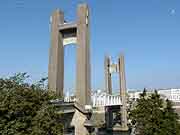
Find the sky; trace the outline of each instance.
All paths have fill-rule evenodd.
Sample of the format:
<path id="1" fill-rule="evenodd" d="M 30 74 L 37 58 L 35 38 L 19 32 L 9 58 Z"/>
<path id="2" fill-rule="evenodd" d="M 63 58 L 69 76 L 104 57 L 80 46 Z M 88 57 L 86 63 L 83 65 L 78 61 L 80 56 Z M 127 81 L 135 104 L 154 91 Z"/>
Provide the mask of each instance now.
<path id="1" fill-rule="evenodd" d="M 135 89 L 152 88 L 180 88 L 180 0 L 37 0 L 1 0 L 0 3 L 0 77 L 7 77 L 19 72 L 27 72 L 31 77 L 33 81 L 38 80 L 42 77 L 46 77 L 48 72 L 48 58 L 50 43 L 50 17 L 55 8 L 64 11 L 66 21 L 75 21 L 77 6 L 80 3 L 87 3 L 90 8 L 90 36 L 91 58 L 91 85 L 92 89 L 104 89 L 104 55 L 110 55 L 115 63 L 120 53 L 125 54 L 125 63 L 127 88 Z M 66 47 L 65 48 L 65 89 L 69 90 L 75 88 L 75 74 L 76 46 L 71 45 Z M 113 77 L 113 90 L 119 89 L 118 79 L 118 75 L 114 74 Z"/>

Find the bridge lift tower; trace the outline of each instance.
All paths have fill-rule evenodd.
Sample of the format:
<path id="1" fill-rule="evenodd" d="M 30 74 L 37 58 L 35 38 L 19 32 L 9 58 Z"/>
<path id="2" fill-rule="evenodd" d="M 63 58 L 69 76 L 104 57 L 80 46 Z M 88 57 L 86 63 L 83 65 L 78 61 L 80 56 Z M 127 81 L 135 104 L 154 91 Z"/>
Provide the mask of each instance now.
<path id="1" fill-rule="evenodd" d="M 125 72 L 124 59 L 124 55 L 121 54 L 118 59 L 118 63 L 117 64 L 113 63 L 111 63 L 111 61 L 110 57 L 106 56 L 105 57 L 105 64 L 104 62 L 105 70 L 105 79 L 106 91 L 108 94 L 112 94 L 112 75 L 113 73 L 117 73 L 119 74 L 119 78 L 120 94 L 122 106 L 120 108 L 120 125 L 118 122 L 113 128 L 113 106 L 108 106 L 106 109 L 107 127 L 112 128 L 115 130 L 127 131 L 128 130 L 127 121 L 127 110 L 126 105 L 127 107 L 126 94 L 126 85 Z M 116 108 L 115 111 L 117 111 Z"/>
<path id="2" fill-rule="evenodd" d="M 73 115 L 72 124 L 75 128 L 75 135 L 88 135 L 89 133 L 84 124 L 87 118 L 87 113 L 85 110 L 85 106 L 90 104 L 91 93 L 90 80 L 90 62 L 89 29 L 89 9 L 87 5 L 85 4 L 81 4 L 78 6 L 77 13 L 77 21 L 75 22 L 66 22 L 64 19 L 64 14 L 61 10 L 57 10 L 52 14 L 51 19 L 51 45 L 49 55 L 48 83 L 49 89 L 50 90 L 55 91 L 57 95 L 63 98 L 64 92 L 63 93 L 64 87 L 64 46 L 67 45 L 72 44 L 72 43 L 77 45 L 77 49 L 76 72 L 76 88 L 75 95 L 76 97 L 75 112 Z"/>

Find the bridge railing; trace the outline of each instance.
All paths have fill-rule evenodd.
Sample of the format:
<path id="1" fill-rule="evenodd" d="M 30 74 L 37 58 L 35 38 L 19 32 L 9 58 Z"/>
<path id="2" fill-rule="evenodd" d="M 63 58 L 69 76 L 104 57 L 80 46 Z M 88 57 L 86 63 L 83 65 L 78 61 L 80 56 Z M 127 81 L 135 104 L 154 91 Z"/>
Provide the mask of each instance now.
<path id="1" fill-rule="evenodd" d="M 65 96 L 64 98 L 64 102 L 69 102 L 67 103 L 71 102 L 75 102 L 76 101 L 76 97 L 74 96 Z"/>
<path id="2" fill-rule="evenodd" d="M 100 95 L 96 94 L 92 97 L 93 107 L 108 106 L 118 105 L 122 105 L 120 96 L 118 95 L 114 95 L 104 94 Z"/>
<path id="3" fill-rule="evenodd" d="M 118 105 L 122 105 L 120 95 L 110 95 L 105 93 L 99 94 L 96 93 L 91 96 L 92 106 L 93 107 L 109 106 Z M 64 98 L 64 102 L 69 102 L 67 103 L 74 102 L 76 101 L 76 97 L 74 96 L 65 96 Z"/>

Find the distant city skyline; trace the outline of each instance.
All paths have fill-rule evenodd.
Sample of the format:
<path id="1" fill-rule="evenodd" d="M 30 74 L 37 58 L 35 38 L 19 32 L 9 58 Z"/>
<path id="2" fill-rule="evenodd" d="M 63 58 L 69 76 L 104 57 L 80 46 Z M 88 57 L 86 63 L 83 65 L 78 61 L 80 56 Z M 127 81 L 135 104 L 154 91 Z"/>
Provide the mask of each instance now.
<path id="1" fill-rule="evenodd" d="M 150 88 L 176 88 L 180 87 L 180 64 L 179 60 L 180 56 L 180 2 L 179 0 L 141 0 L 133 1 L 129 0 L 115 1 L 76 0 L 69 1 L 65 0 L 57 0 L 47 1 L 41 0 L 37 1 L 33 0 L 30 1 L 26 0 L 7 0 L 0 2 L 0 77 L 5 77 L 18 72 L 27 72 L 32 78 L 32 80 L 37 80 L 42 77 L 46 77 L 48 72 L 48 58 L 50 43 L 50 17 L 53 11 L 57 8 L 65 12 L 65 18 L 69 21 L 73 21 L 76 17 L 76 9 L 78 4 L 84 2 L 88 3 L 90 10 L 90 20 L 91 65 L 91 69 L 92 89 L 104 89 L 104 56 L 107 54 L 112 56 L 113 61 L 117 59 L 118 55 L 123 52 L 125 56 L 125 60 L 127 88 L 142 89 L 145 87 Z M 65 89 L 75 89 L 75 50 L 76 46 L 65 47 Z M 118 76 L 114 75 L 113 78 L 113 90 L 118 89 Z"/>

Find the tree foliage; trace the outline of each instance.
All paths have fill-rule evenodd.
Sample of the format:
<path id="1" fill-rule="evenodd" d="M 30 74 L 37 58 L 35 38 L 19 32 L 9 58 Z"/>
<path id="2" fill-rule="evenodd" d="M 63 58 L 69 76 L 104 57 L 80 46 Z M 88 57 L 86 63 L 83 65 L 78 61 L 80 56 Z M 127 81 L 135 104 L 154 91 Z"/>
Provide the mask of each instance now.
<path id="1" fill-rule="evenodd" d="M 51 93 L 46 90 L 45 89 L 45 85 L 44 87 L 43 82 L 47 79 L 43 79 L 38 82 L 39 83 L 31 84 L 25 82 L 27 81 L 25 81 L 28 77 L 26 73 L 20 73 L 13 76 L 5 79 L 1 78 L 0 81 L 0 134 L 3 135 L 61 135 L 62 133 L 63 127 L 59 121 L 57 120 L 59 119 L 61 114 L 56 113 L 56 109 L 52 104 L 48 104 L 51 99 L 57 98 L 54 93 Z"/>
<path id="2" fill-rule="evenodd" d="M 178 122 L 178 115 L 177 115 L 172 107 L 172 103 L 168 100 L 165 101 L 159 97 L 161 96 L 159 95 L 156 90 L 153 94 L 149 95 L 148 96 L 146 90 L 145 89 L 144 92 L 140 95 L 140 99 L 137 100 L 137 104 L 135 108 L 131 111 L 130 116 L 132 120 L 132 123 L 135 127 L 135 134 L 138 135 L 180 135 L 180 131 L 179 128 L 180 126 Z"/>

